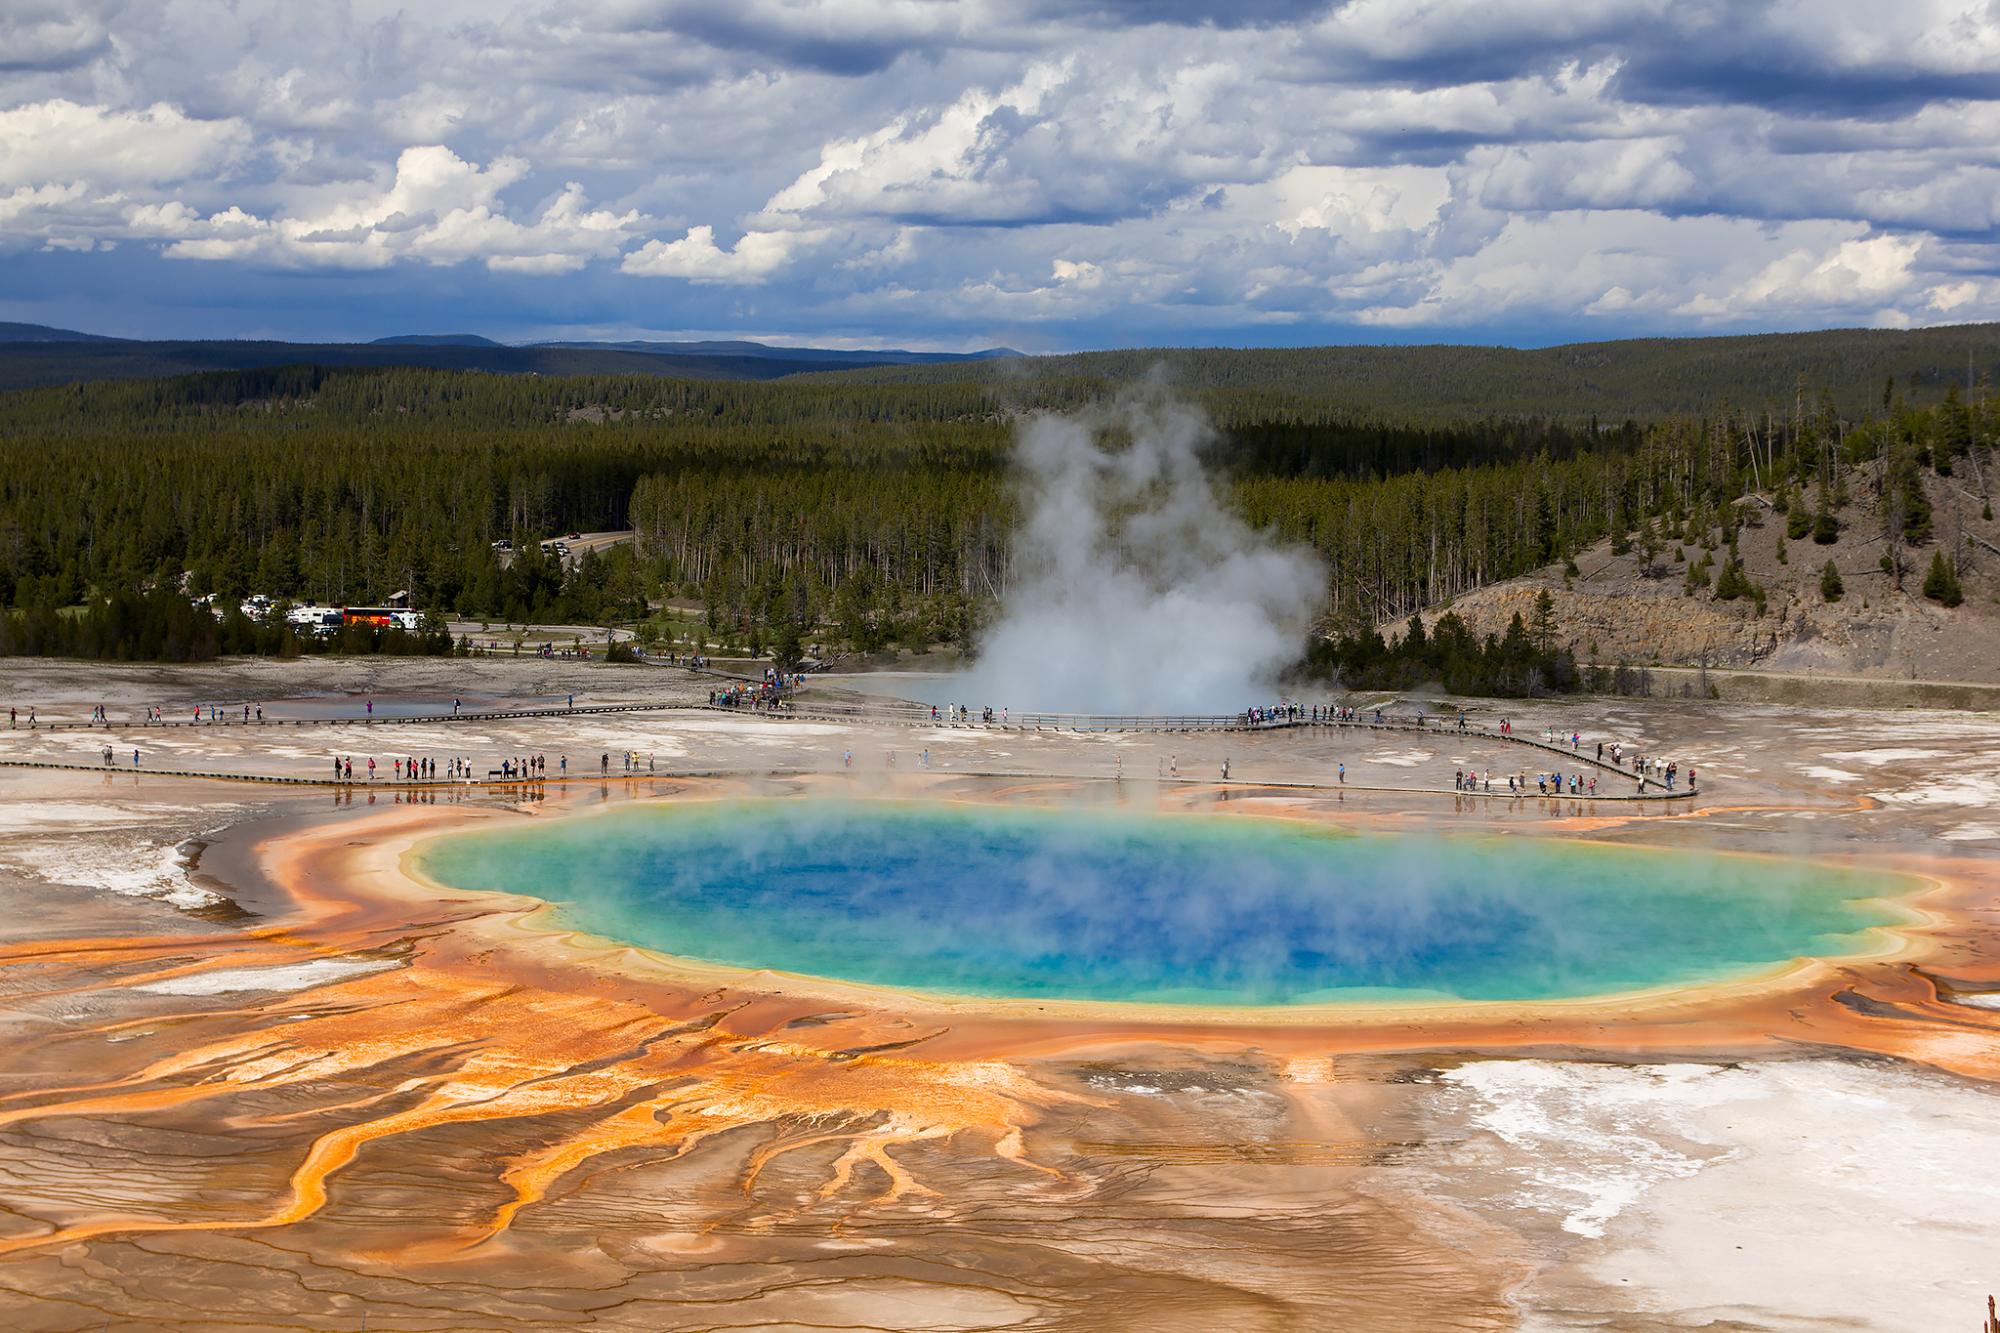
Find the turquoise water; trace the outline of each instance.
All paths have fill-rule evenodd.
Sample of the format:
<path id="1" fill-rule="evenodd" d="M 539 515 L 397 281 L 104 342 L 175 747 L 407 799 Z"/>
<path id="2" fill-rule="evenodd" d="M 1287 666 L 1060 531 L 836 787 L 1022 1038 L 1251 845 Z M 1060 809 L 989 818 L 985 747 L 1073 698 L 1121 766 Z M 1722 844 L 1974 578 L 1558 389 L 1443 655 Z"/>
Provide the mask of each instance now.
<path id="1" fill-rule="evenodd" d="M 912 989 L 981 996 L 1264 1006 L 1383 999 L 1521 1000 L 1590 995 L 1739 976 L 1800 956 L 1863 952 L 1862 931 L 1901 917 L 1874 896 L 1907 891 L 1908 883 L 1767 859 L 1579 845 L 1540 837 L 1492 838 L 1331 833 L 1268 820 L 869 802 L 754 800 L 649 806 L 441 838 L 420 850 L 421 870 L 441 883 L 550 898 L 573 927 L 685 958 Z"/>

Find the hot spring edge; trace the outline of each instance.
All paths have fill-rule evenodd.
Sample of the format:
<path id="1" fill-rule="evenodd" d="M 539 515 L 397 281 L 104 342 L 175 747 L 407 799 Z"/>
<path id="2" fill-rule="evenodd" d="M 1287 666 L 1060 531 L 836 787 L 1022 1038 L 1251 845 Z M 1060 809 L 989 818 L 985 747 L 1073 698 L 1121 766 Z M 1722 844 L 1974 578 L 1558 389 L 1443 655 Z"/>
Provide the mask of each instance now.
<path id="1" fill-rule="evenodd" d="M 547 898 L 568 926 L 700 962 L 955 996 L 1238 1007 L 1568 999 L 1739 980 L 1804 957 L 1875 952 L 1880 928 L 1910 919 L 1893 901 L 1922 887 L 1917 881 L 1760 856 L 1633 848 L 1532 837 L 1354 834 L 1271 819 L 883 801 L 762 799 L 651 804 L 511 828 L 445 835 L 414 850 L 416 869 L 439 884 Z"/>

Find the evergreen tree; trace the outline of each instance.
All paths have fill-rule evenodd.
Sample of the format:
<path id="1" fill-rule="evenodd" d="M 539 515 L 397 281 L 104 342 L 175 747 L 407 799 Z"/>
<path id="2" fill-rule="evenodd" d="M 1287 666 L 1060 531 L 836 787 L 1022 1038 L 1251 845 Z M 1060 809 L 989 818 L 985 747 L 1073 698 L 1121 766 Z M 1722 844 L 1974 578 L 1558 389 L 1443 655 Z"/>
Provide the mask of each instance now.
<path id="1" fill-rule="evenodd" d="M 1792 540 L 1802 540 L 1814 531 L 1815 517 L 1795 495 L 1786 512 L 1786 525 L 1784 534 Z"/>
<path id="2" fill-rule="evenodd" d="M 1538 592 L 1534 608 L 1532 631 L 1532 639 L 1537 651 L 1543 654 L 1550 654 L 1554 652 L 1557 629 L 1552 596 L 1547 588 L 1543 586 Z"/>
<path id="3" fill-rule="evenodd" d="M 804 659 L 803 642 L 800 626 L 790 615 L 779 618 L 771 644 L 771 657 L 774 666 L 781 672 L 794 672 Z"/>
<path id="4" fill-rule="evenodd" d="M 1758 595 L 1760 590 L 1747 576 L 1739 561 L 1730 561 L 1725 564 L 1715 581 L 1714 596 L 1717 600 L 1734 600 L 1741 597 Z"/>
<path id="5" fill-rule="evenodd" d="M 1905 472 L 1900 482 L 1902 494 L 1903 532 L 1904 539 L 1913 545 L 1921 545 L 1929 541 L 1932 528 L 1932 508 L 1926 495 L 1919 470 L 1912 464 Z"/>
<path id="6" fill-rule="evenodd" d="M 1948 607 L 1956 607 L 1964 601 L 1956 572 L 1942 550 L 1934 554 L 1931 565 L 1924 581 L 1922 590 L 1925 597 Z"/>

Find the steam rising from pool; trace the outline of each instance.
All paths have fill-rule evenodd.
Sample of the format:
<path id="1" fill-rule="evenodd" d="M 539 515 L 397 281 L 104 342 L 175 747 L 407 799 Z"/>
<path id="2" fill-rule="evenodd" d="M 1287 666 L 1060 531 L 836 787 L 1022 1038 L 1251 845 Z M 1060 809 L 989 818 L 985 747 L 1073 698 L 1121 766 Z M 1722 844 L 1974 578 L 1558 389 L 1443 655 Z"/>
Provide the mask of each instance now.
<path id="1" fill-rule="evenodd" d="M 1078 415 L 1037 416 L 1022 427 L 1017 453 L 1025 521 L 1014 539 L 1015 569 L 996 623 L 984 634 L 976 662 L 958 693 L 961 700 L 1021 710 L 1133 714 L 1237 711 L 1248 701 L 1266 698 L 1282 670 L 1295 662 L 1325 588 L 1325 572 L 1310 551 L 1254 530 L 1223 504 L 1199 457 L 1215 434 L 1200 413 L 1153 394 Z"/>
<path id="2" fill-rule="evenodd" d="M 1910 885 L 1800 863 L 1516 839 L 1336 835 L 1276 821 L 873 802 L 763 800 L 647 807 L 442 838 L 420 853 L 424 872 L 447 884 L 549 897 L 573 926 L 706 962 L 961 995 L 1258 1006 L 1377 1000 L 1522 1000 L 1592 995 L 1742 976 L 1795 958 L 1865 951 L 1867 929 L 1901 919 L 1878 895 L 1907 892 Z"/>

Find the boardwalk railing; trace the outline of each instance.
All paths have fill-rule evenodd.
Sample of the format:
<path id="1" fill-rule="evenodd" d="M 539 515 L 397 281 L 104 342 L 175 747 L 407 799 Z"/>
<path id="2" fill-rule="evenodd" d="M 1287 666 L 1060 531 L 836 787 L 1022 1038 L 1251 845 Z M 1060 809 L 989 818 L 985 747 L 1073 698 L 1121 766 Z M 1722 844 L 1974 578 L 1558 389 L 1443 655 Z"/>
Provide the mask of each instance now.
<path id="1" fill-rule="evenodd" d="M 109 764 L 56 760 L 0 759 L 0 768 L 154 778 L 169 777 L 299 788 L 329 789 L 344 795 L 381 793 L 415 801 L 427 795 L 473 793 L 521 794 L 535 800 L 555 789 L 721 778 L 856 778 L 854 773 L 823 767 L 711 767 L 501 776 L 497 773 L 414 779 L 382 775 L 349 778 L 206 769 L 135 767 L 117 761 Z M 1296 778 L 1245 778 L 1218 783 L 1213 779 L 1180 775 L 1145 777 L 1038 769 L 955 768 L 941 776 L 1148 784 L 1194 788 L 1218 786 L 1254 790 L 1453 796 L 1464 799 L 1570 801 L 1580 810 L 1583 802 L 1642 802 L 1688 798 L 1692 792 L 1568 793 L 1465 789 L 1320 781 Z"/>
<path id="2" fill-rule="evenodd" d="M 961 716 L 955 710 L 918 705 L 899 701 L 853 705 L 794 700 L 781 709 L 760 711 L 757 715 L 778 719 L 869 722 L 877 724 L 1032 732 L 1184 734 L 1218 732 L 1256 732 L 1295 729 L 1340 729 L 1408 732 L 1439 737 L 1455 735 L 1480 738 L 1533 748 L 1579 766 L 1633 780 L 1643 794 L 1649 787 L 1662 794 L 1681 796 L 1694 794 L 1685 786 L 1670 786 L 1663 778 L 1602 758 L 1579 745 L 1541 740 L 1467 719 L 1464 724 L 1419 713 L 1364 712 L 1350 717 L 1313 716 L 1309 708 L 1300 714 L 1276 713 L 1254 719 L 1247 713 L 1223 715 L 1120 715 L 996 712 L 989 721 L 981 711 Z"/>
<path id="3" fill-rule="evenodd" d="M 1011 715 L 998 725 L 1020 730 L 1072 732 L 1203 732 L 1260 729 L 1264 724 L 1252 724 L 1242 715 L 1104 715 L 1049 713 L 1020 713 Z"/>
<path id="4" fill-rule="evenodd" d="M 673 702 L 539 707 L 396 716 L 245 719 L 238 713 L 222 713 L 213 720 L 47 721 L 18 725 L 18 731 L 69 731 L 126 732 L 174 728 L 319 726 L 360 727 L 531 720 L 653 712 L 714 711 L 774 720 L 825 721 L 912 727 L 939 727 L 1020 732 L 1182 734 L 1274 731 L 1296 729 L 1341 729 L 1410 732 L 1439 737 L 1461 735 L 1520 745 L 1557 756 L 1573 766 L 1585 767 L 1635 781 L 1642 795 L 1649 787 L 1672 797 L 1694 794 L 1686 785 L 1671 786 L 1663 779 L 1602 758 L 1579 746 L 1542 740 L 1467 720 L 1464 724 L 1419 713 L 1358 713 L 1352 717 L 1313 717 L 1309 709 L 1300 714 L 1278 713 L 1254 719 L 1248 714 L 1103 715 L 1099 714 L 995 712 L 989 721 L 982 712 L 967 713 L 897 700 L 860 702 L 801 700 L 793 695 L 781 707 Z"/>

